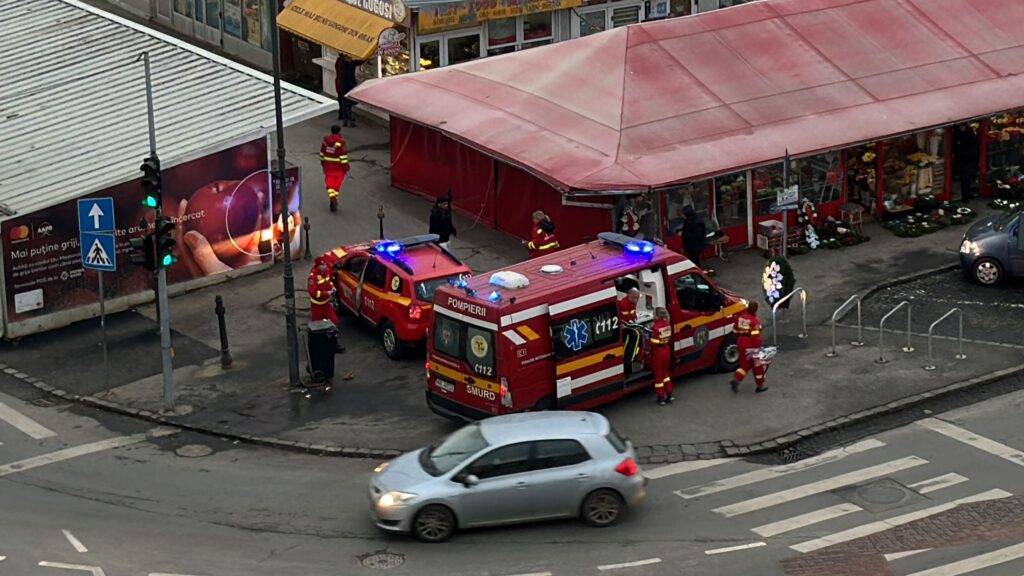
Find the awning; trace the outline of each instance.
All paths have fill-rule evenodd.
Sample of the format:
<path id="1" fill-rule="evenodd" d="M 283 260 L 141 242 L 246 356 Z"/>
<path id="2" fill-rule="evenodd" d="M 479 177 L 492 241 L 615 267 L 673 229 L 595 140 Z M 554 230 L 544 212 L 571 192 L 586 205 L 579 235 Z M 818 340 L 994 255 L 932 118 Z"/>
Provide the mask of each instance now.
<path id="1" fill-rule="evenodd" d="M 661 187 L 779 161 L 788 149 L 791 155 L 803 156 L 992 114 L 1024 106 L 1024 3 L 1020 0 L 765 0 L 696 15 L 627 26 L 573 40 L 436 69 L 365 82 L 349 94 L 351 98 L 444 133 L 476 149 L 521 167 L 563 190 L 631 190 Z"/>
<path id="2" fill-rule="evenodd" d="M 380 35 L 383 31 L 394 26 L 393 22 L 365 11 L 340 0 L 295 0 L 278 15 L 278 24 L 281 28 L 317 43 L 331 48 L 358 60 L 366 60 L 375 53 Z"/>

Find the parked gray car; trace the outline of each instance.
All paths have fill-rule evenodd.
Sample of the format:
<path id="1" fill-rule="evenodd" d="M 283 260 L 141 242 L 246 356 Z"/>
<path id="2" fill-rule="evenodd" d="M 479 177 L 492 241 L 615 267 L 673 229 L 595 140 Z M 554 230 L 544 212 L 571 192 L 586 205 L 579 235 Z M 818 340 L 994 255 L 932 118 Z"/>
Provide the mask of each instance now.
<path id="1" fill-rule="evenodd" d="M 603 416 L 596 413 L 553 411 L 498 416 L 467 425 L 430 447 L 410 452 L 378 466 L 369 483 L 370 510 L 377 527 L 390 532 L 411 533 L 424 542 L 444 542 L 458 529 L 560 518 L 577 517 L 596 527 L 610 526 L 620 519 L 626 506 L 636 504 L 645 494 L 646 479 L 640 474 L 632 444 L 618 435 Z"/>
<path id="2" fill-rule="evenodd" d="M 996 285 L 1007 276 L 1024 276 L 1024 235 L 1021 231 L 1024 212 L 1017 211 L 998 214 L 984 218 L 971 226 L 963 238 L 959 251 L 963 271 L 977 282 L 984 285 Z"/>

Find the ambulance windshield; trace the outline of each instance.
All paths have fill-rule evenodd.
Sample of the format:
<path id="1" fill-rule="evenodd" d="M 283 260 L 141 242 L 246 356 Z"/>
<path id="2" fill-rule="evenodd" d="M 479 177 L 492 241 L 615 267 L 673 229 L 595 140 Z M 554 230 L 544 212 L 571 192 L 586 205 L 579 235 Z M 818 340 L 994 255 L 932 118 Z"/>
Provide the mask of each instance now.
<path id="1" fill-rule="evenodd" d="M 493 377 L 496 373 L 492 332 L 441 314 L 435 314 L 435 321 L 433 331 L 433 346 L 435 351 L 457 360 L 464 361 L 475 374 L 482 377 Z"/>

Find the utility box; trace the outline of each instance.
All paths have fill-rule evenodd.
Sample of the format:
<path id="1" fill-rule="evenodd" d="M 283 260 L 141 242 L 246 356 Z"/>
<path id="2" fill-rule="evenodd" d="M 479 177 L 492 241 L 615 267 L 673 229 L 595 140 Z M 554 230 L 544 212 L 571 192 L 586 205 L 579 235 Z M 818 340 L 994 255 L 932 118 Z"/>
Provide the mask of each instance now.
<path id="1" fill-rule="evenodd" d="M 320 320 L 308 323 L 306 327 L 308 359 L 309 363 L 308 370 L 314 383 L 330 382 L 334 379 L 338 331 L 337 327 L 330 320 Z"/>

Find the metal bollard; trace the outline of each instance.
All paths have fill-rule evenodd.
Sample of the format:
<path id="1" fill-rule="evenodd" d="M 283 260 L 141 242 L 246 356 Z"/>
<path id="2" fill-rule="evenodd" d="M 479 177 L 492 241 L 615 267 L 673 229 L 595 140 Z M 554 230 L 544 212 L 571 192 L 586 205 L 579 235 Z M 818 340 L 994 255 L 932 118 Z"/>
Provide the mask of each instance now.
<path id="1" fill-rule="evenodd" d="M 384 234 L 383 221 L 385 216 L 384 209 L 382 204 L 378 206 L 378 210 L 377 217 L 379 221 L 379 239 L 384 240 Z"/>
<path id="2" fill-rule="evenodd" d="M 218 320 L 218 324 L 221 347 L 221 365 L 222 369 L 228 369 L 232 364 L 232 359 L 230 354 L 225 321 L 225 310 L 222 297 L 218 294 L 215 298 L 215 310 Z"/>
<path id="3" fill-rule="evenodd" d="M 312 259 L 310 243 L 310 237 L 309 233 L 310 229 L 310 223 L 309 218 L 307 215 L 304 219 L 303 229 L 305 240 L 305 248 L 303 258 L 306 260 L 310 260 Z"/>

